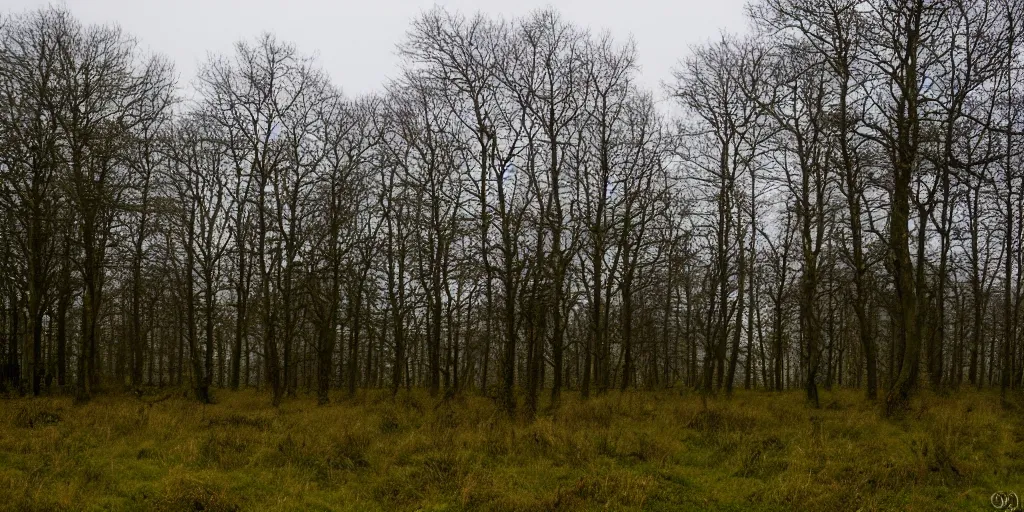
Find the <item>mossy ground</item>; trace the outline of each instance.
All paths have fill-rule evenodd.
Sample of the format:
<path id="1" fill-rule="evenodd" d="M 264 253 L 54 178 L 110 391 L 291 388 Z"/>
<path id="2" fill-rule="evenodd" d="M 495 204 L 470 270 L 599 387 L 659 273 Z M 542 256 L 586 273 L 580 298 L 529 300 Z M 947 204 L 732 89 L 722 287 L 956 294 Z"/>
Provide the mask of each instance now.
<path id="1" fill-rule="evenodd" d="M 878 408 L 853 390 L 823 393 L 822 409 L 808 409 L 800 393 L 736 392 L 735 396 L 702 399 L 696 393 L 673 391 L 614 393 L 584 401 L 568 393 L 559 409 L 542 411 L 535 421 L 508 420 L 487 397 L 467 396 L 441 401 L 416 391 L 396 397 L 370 390 L 350 399 L 338 394 L 331 405 L 317 406 L 314 397 L 289 399 L 278 409 L 271 408 L 268 395 L 250 391 L 216 393 L 217 404 L 203 406 L 178 394 L 151 405 L 132 396 L 102 396 L 80 407 L 64 396 L 0 400 L 0 510 L 804 510 L 990 510 L 989 497 L 996 490 L 1024 491 L 1024 409 L 1002 405 L 997 394 L 971 391 L 919 396 L 904 419 L 881 419 Z"/>

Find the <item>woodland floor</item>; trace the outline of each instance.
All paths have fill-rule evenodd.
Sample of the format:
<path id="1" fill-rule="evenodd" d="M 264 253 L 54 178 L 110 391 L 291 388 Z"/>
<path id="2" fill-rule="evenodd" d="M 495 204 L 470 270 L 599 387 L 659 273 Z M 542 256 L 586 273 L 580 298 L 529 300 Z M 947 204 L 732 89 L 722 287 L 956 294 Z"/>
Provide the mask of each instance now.
<path id="1" fill-rule="evenodd" d="M 509 420 L 485 397 L 467 396 L 441 402 L 416 391 L 391 400 L 385 392 L 368 391 L 320 408 L 311 396 L 288 399 L 278 410 L 269 406 L 269 396 L 252 391 L 216 393 L 217 404 L 203 406 L 175 392 L 174 397 L 148 406 L 144 401 L 165 397 L 102 396 L 81 407 L 64 397 L 0 399 L 0 510 L 809 510 L 993 510 L 988 497 L 997 490 L 1024 492 L 1024 406 L 1002 406 L 996 393 L 970 391 L 917 397 L 905 419 L 887 420 L 857 391 L 823 392 L 821 410 L 807 409 L 800 393 L 737 392 L 733 398 L 709 398 L 706 409 L 697 393 L 673 391 L 614 393 L 584 401 L 569 393 L 557 411 L 544 410 L 535 421 Z"/>

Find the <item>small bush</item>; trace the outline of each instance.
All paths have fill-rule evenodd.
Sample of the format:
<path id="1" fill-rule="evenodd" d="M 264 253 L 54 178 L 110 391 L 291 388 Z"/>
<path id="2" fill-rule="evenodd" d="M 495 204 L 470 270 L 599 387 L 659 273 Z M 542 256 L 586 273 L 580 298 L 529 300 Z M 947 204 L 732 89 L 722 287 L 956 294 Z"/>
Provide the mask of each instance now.
<path id="1" fill-rule="evenodd" d="M 36 402 L 30 402 L 30 403 L 20 407 L 16 411 L 13 420 L 14 425 L 21 428 L 33 428 L 59 424 L 62 419 L 62 411 L 46 409 L 43 404 Z"/>

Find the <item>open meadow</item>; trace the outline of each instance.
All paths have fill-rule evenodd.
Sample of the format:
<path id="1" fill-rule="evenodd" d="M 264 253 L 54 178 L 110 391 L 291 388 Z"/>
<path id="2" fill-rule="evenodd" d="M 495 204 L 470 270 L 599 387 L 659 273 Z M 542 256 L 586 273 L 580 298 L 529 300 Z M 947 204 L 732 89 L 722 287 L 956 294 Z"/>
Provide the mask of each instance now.
<path id="1" fill-rule="evenodd" d="M 1024 425 L 1015 406 L 1002 407 L 997 394 L 965 391 L 947 396 L 923 394 L 903 419 L 887 420 L 856 391 L 823 392 L 822 409 L 807 408 L 800 393 L 737 392 L 733 398 L 711 397 L 704 405 L 698 393 L 673 391 L 614 393 L 587 400 L 569 394 L 557 410 L 545 409 L 534 421 L 510 420 L 488 397 L 464 396 L 441 401 L 414 390 L 392 399 L 386 392 L 367 392 L 320 407 L 312 396 L 289 399 L 276 410 L 265 393 L 223 391 L 207 406 L 181 395 L 102 396 L 81 407 L 65 396 L 0 400 L 0 508 L 15 510 L 835 510 L 993 510 L 988 498 L 994 491 L 1024 491 Z"/>

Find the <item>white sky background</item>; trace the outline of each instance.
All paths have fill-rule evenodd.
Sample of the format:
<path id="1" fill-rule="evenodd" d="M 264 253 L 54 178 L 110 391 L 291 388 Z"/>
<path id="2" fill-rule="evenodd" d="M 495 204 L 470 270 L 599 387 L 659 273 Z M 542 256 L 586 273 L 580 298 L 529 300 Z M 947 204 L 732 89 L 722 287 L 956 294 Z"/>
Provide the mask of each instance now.
<path id="1" fill-rule="evenodd" d="M 661 84 L 671 80 L 673 67 L 688 54 L 690 46 L 719 37 L 722 32 L 745 32 L 744 0 L 478 0 L 140 0 L 66 0 L 62 2 L 84 23 L 116 23 L 140 41 L 142 47 L 172 59 L 183 91 L 189 89 L 198 68 L 210 53 L 227 54 L 238 39 L 251 39 L 266 30 L 296 45 L 302 54 L 316 55 L 319 63 L 348 97 L 381 90 L 388 78 L 396 77 L 399 61 L 396 51 L 414 17 L 436 5 L 468 15 L 480 12 L 509 19 L 542 7 L 555 7 L 566 20 L 596 32 L 608 29 L 619 42 L 632 35 L 637 42 L 641 84 L 661 99 L 664 95 Z M 0 0 L 0 12 L 17 12 L 52 4 L 47 0 Z"/>

